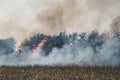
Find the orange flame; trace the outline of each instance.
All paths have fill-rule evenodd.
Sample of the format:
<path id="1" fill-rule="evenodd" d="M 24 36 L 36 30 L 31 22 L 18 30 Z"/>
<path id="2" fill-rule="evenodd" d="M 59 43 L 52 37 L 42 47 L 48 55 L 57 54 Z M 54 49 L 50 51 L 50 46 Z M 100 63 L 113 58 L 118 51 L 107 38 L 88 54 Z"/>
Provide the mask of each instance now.
<path id="1" fill-rule="evenodd" d="M 43 46 L 47 41 L 45 38 L 43 40 L 35 45 L 33 45 L 34 47 L 33 52 L 36 53 L 40 52 L 40 49 L 39 48 Z"/>
<path id="2" fill-rule="evenodd" d="M 44 45 L 47 41 L 48 40 L 44 39 L 43 40 L 35 45 L 34 44 L 35 49 L 36 47 L 40 47 Z"/>

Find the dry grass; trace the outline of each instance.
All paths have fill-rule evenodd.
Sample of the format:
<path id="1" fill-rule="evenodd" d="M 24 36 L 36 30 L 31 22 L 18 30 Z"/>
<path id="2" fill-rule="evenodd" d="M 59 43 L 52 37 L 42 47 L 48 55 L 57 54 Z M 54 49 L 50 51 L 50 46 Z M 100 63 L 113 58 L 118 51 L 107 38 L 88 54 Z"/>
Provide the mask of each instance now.
<path id="1" fill-rule="evenodd" d="M 120 80 L 120 67 L 80 67 L 76 66 L 66 67 L 68 66 L 64 67 L 57 67 L 59 66 L 54 67 L 42 66 L 41 67 L 37 66 L 33 67 L 29 66 L 23 67 L 9 67 L 4 66 L 0 67 L 0 80 Z"/>

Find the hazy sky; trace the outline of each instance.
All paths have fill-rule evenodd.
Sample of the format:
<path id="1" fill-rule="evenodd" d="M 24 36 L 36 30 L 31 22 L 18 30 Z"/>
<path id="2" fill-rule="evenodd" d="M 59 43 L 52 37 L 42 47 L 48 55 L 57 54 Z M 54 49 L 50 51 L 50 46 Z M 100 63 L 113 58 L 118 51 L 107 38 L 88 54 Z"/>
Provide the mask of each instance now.
<path id="1" fill-rule="evenodd" d="M 110 24 L 112 24 L 113 20 L 120 15 L 120 0 L 0 0 L 0 38 L 14 37 L 19 42 L 20 42 L 27 37 L 32 34 L 38 32 L 48 34 L 56 34 L 62 31 L 65 31 L 69 33 L 76 32 L 81 32 L 85 31 L 86 32 L 96 29 L 100 31 L 101 32 L 108 32 L 110 29 Z"/>

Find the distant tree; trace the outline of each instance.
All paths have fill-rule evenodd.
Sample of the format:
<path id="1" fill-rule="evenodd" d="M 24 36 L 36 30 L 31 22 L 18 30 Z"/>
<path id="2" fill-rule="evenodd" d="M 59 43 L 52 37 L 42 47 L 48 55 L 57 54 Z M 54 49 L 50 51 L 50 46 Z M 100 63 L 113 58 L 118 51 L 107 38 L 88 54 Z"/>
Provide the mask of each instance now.
<path id="1" fill-rule="evenodd" d="M 99 49 L 103 46 L 101 45 L 104 44 L 105 40 L 105 36 L 107 35 L 103 34 L 99 34 L 98 31 L 93 31 L 88 35 L 87 36 L 85 32 L 84 34 L 84 32 L 80 34 L 76 33 L 71 34 L 67 34 L 64 32 L 59 33 L 59 35 L 55 35 L 51 36 L 49 35 L 39 34 L 39 33 L 34 35 L 28 39 L 25 40 L 22 45 L 21 47 L 23 50 L 25 46 L 26 48 L 26 46 L 31 50 L 33 49 L 33 45 L 37 44 L 39 42 L 43 39 L 45 38 L 47 41 L 42 48 L 45 53 L 45 55 L 47 55 L 51 52 L 53 48 L 61 48 L 64 46 L 62 45 L 68 44 L 72 44 L 73 48 L 78 46 L 79 48 L 83 48 L 83 49 L 87 47 L 92 47 L 92 48 L 94 52 L 94 53 L 98 53 L 98 49 L 97 51 L 98 47 Z"/>
<path id="2" fill-rule="evenodd" d="M 79 46 L 83 48 L 86 48 L 88 46 L 88 42 L 86 33 L 82 32 L 84 33 L 79 34 L 80 39 L 79 40 Z"/>
<path id="3" fill-rule="evenodd" d="M 16 43 L 14 39 L 12 38 L 8 38 L 10 39 L 1 39 L 0 42 L 0 54 L 9 54 L 13 52 L 14 52 L 15 47 L 15 43 Z"/>
<path id="4" fill-rule="evenodd" d="M 90 45 L 93 49 L 94 53 L 98 53 L 97 49 L 101 47 L 102 45 L 103 43 L 104 45 L 105 39 L 105 34 L 99 34 L 98 31 L 93 31 L 88 35 L 88 39 L 89 47 Z"/>
<path id="5" fill-rule="evenodd" d="M 42 48 L 44 51 L 46 56 L 47 55 L 48 55 L 54 47 L 61 48 L 62 47 L 64 43 L 63 39 L 63 35 L 61 32 L 59 35 L 49 36 L 51 35 L 38 34 L 40 33 L 33 35 L 32 37 L 27 40 L 27 39 L 22 43 L 21 48 L 23 51 L 25 46 L 26 48 L 26 46 L 30 48 L 28 49 L 33 49 L 33 45 L 37 44 L 39 42 L 43 39 L 46 38 L 47 42 Z"/>
<path id="6" fill-rule="evenodd" d="M 27 39 L 22 43 L 21 47 L 23 47 L 28 46 L 31 50 L 33 47 L 33 45 L 41 41 L 45 36 L 44 34 L 41 34 L 37 33 L 39 34 L 34 34 L 33 36 L 28 39 Z"/>

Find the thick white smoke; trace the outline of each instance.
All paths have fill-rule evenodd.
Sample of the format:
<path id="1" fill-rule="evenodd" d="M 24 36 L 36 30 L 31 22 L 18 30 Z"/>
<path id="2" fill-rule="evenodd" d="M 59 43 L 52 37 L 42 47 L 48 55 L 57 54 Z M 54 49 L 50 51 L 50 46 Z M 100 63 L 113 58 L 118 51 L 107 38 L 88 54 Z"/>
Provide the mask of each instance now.
<path id="1" fill-rule="evenodd" d="M 67 33 L 80 32 L 85 32 L 89 33 L 93 30 L 98 30 L 100 34 L 101 33 L 109 34 L 110 33 L 114 34 L 119 32 L 120 30 L 120 17 L 119 19 L 120 13 L 120 0 L 51 0 L 53 1 L 47 0 L 0 0 L 0 39 L 2 39 L 12 37 L 16 40 L 16 46 L 20 46 L 23 41 L 24 43 L 24 39 L 29 38 L 31 35 L 32 37 L 34 33 L 43 33 L 47 35 L 57 35 L 58 33 L 66 31 Z M 41 55 L 39 59 L 30 60 L 32 59 L 26 59 L 26 57 L 32 52 L 27 49 L 27 52 L 25 51 L 24 57 L 20 58 L 16 57 L 16 54 L 20 54 L 18 52 L 10 51 L 6 52 L 5 46 L 6 47 L 11 49 L 9 50 L 12 50 L 10 45 L 14 45 L 14 42 L 9 41 L 5 43 L 4 46 L 0 46 L 0 53 L 2 54 L 0 57 L 0 64 L 3 65 L 7 64 L 11 65 L 20 64 L 26 65 L 33 64 L 57 64 L 55 63 L 62 64 L 77 63 L 81 62 L 92 63 L 96 63 L 101 64 L 106 63 L 111 64 L 119 64 L 120 60 L 116 56 L 119 50 L 119 42 L 117 39 L 113 38 L 107 38 L 107 39 L 101 49 L 98 49 L 99 53 L 94 56 L 94 51 L 91 46 L 82 49 L 77 45 L 67 44 L 63 45 L 61 49 L 56 48 L 56 47 L 52 49 L 52 51 L 48 54 L 51 54 L 45 57 Z M 3 55 L 3 54 L 9 52 L 13 54 Z M 4 42 L 0 43 L 0 44 L 4 44 L 3 43 Z"/>
<path id="2" fill-rule="evenodd" d="M 47 0 L 23 0 L 0 0 L 0 38 L 13 37 L 20 43 L 22 42 L 22 40 L 31 35 L 38 32 L 48 34 L 54 34 L 58 33 L 62 31 L 65 31 L 69 33 L 76 32 L 86 32 L 97 29 L 98 30 L 101 32 L 106 32 L 110 31 L 110 27 L 109 27 L 113 20 L 115 18 L 120 15 L 120 0 L 77 0 L 51 0 L 53 1 Z"/>

